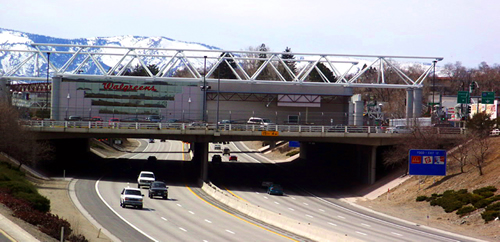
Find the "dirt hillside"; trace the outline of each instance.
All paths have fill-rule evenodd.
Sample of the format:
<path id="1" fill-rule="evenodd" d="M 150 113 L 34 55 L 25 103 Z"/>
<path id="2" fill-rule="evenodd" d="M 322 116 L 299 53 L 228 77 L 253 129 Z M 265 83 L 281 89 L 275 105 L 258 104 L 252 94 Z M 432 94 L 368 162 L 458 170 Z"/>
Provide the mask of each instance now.
<path id="1" fill-rule="evenodd" d="M 466 189 L 470 192 L 476 189 L 487 186 L 494 186 L 498 189 L 500 189 L 500 137 L 490 138 L 492 142 L 490 149 L 490 153 L 487 158 L 483 168 L 483 174 L 481 177 L 477 168 L 471 165 L 467 165 L 464 170 L 464 173 L 460 173 L 460 168 L 459 163 L 448 156 L 447 176 L 443 177 L 435 176 L 431 177 L 421 176 L 414 176 L 403 183 L 384 194 L 373 200 L 359 199 L 355 202 L 358 204 L 386 214 L 413 222 L 417 224 L 424 225 L 475 237 L 490 241 L 500 241 L 500 220 L 492 221 L 486 224 L 481 217 L 481 213 L 485 209 L 480 209 L 467 216 L 460 217 L 453 212 L 449 213 L 444 212 L 444 209 L 438 206 L 430 206 L 429 202 L 416 202 L 416 197 L 422 195 L 430 196 L 434 193 L 441 194 L 447 190 L 455 190 Z M 495 194 L 500 194 L 499 190 Z"/>

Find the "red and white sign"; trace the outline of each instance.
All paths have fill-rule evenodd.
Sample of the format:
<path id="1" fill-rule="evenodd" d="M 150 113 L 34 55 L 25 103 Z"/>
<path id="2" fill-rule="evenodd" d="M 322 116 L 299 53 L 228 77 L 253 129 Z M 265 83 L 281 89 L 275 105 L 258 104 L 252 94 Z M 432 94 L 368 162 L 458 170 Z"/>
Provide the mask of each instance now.
<path id="1" fill-rule="evenodd" d="M 431 156 L 423 156 L 423 164 L 433 164 L 433 157 Z"/>

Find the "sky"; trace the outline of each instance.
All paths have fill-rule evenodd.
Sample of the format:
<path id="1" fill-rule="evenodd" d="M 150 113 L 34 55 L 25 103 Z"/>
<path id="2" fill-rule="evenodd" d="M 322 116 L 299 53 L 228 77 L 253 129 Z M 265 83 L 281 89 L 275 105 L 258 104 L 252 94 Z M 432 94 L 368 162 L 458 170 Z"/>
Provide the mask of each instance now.
<path id="1" fill-rule="evenodd" d="M 444 57 L 437 65 L 460 62 L 464 67 L 475 68 L 482 62 L 492 65 L 500 63 L 500 1 L 496 0 L 359 0 L 355 1 L 335 0 L 209 0 L 143 0 L 139 1 L 125 0 L 0 0 L 0 27 L 14 30 L 60 38 L 82 38 L 127 35 L 155 37 L 161 36 L 183 41 L 196 42 L 214 46 L 227 50 L 247 50 L 251 47 L 255 48 L 263 43 L 273 51 L 284 51 L 287 46 L 297 53 L 403 56 Z"/>

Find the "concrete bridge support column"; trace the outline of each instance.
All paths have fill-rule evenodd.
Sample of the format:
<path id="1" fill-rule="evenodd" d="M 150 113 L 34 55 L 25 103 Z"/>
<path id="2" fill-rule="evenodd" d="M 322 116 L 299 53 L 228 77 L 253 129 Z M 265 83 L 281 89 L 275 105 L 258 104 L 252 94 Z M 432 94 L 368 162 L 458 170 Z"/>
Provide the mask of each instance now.
<path id="1" fill-rule="evenodd" d="M 196 163 L 200 169 L 200 178 L 204 181 L 208 181 L 208 142 L 196 142 L 192 144 L 193 149 L 193 153 L 194 153 L 192 161 Z"/>
<path id="2" fill-rule="evenodd" d="M 354 104 L 353 102 L 349 102 L 347 117 L 348 121 L 347 119 L 347 125 L 354 125 Z"/>
<path id="3" fill-rule="evenodd" d="M 61 78 L 59 77 L 53 77 L 52 80 L 51 100 L 51 114 L 50 118 L 54 120 L 62 120 L 62 118 L 60 112 L 60 90 Z M 70 107 L 65 107 L 68 108 Z"/>
<path id="4" fill-rule="evenodd" d="M 356 101 L 355 104 L 354 122 L 354 125 L 359 126 L 363 126 L 363 118 L 364 106 L 363 101 Z"/>
<path id="5" fill-rule="evenodd" d="M 417 89 L 414 89 L 413 97 L 414 95 L 413 116 L 414 118 L 418 118 L 421 117 L 422 113 L 422 88 L 416 88 Z"/>
<path id="6" fill-rule="evenodd" d="M 369 158 L 369 170 L 368 174 L 369 178 L 369 184 L 374 184 L 376 180 L 376 167 L 377 150 L 377 146 L 371 146 L 371 152 Z"/>
<path id="7" fill-rule="evenodd" d="M 413 110 L 414 106 L 413 97 L 413 90 L 412 88 L 408 88 L 407 91 L 406 109 L 406 114 L 407 126 L 410 126 L 411 124 L 411 120 L 409 120 L 413 118 Z"/>

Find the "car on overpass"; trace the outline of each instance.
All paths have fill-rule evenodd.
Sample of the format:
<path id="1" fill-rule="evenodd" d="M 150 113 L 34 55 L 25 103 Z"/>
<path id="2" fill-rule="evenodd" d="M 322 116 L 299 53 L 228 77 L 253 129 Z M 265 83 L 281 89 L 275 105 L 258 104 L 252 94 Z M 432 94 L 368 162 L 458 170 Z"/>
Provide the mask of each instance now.
<path id="1" fill-rule="evenodd" d="M 274 125 L 270 119 L 257 117 L 250 117 L 248 121 L 247 120 L 247 124 L 256 125 Z"/>
<path id="2" fill-rule="evenodd" d="M 120 197 L 120 206 L 124 208 L 127 206 L 130 206 L 135 207 L 141 209 L 143 208 L 143 196 L 145 196 L 141 193 L 140 189 L 128 187 L 124 187 L 126 188 L 123 188 Z"/>

